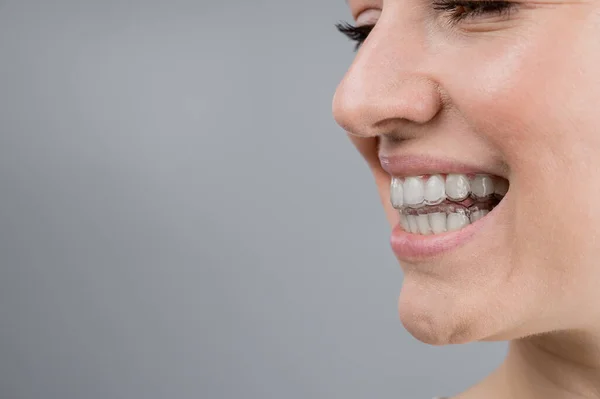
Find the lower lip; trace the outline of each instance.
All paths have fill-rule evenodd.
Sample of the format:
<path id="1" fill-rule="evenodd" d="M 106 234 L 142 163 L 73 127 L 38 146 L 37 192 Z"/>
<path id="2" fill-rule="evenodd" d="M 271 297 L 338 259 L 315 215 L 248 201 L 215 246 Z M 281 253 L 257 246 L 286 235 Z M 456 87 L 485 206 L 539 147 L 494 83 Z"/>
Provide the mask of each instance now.
<path id="1" fill-rule="evenodd" d="M 398 259 L 405 261 L 416 261 L 423 260 L 444 254 L 465 244 L 474 238 L 475 234 L 487 225 L 494 224 L 494 221 L 503 210 L 506 202 L 506 196 L 501 202 L 484 217 L 469 225 L 459 230 L 440 234 L 427 235 L 414 234 L 404 231 L 399 224 L 392 230 L 391 243 L 392 249 Z"/>

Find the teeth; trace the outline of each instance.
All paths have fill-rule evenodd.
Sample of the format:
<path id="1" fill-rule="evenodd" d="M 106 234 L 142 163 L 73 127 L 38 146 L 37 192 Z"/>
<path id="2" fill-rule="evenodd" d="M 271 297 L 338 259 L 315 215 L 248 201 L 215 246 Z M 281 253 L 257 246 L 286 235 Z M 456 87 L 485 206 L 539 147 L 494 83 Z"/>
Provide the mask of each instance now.
<path id="1" fill-rule="evenodd" d="M 390 189 L 390 200 L 393 207 L 399 209 L 401 229 L 413 234 L 430 235 L 459 230 L 468 225 L 474 223 L 488 214 L 507 192 L 509 187 L 508 180 L 499 177 L 481 174 L 477 175 L 455 174 L 442 175 L 435 174 L 425 178 L 421 176 L 412 176 L 404 178 L 392 177 Z"/>
<path id="2" fill-rule="evenodd" d="M 403 183 L 401 178 L 393 177 L 391 182 L 390 193 L 390 198 L 393 208 L 399 208 L 403 206 Z"/>
<path id="3" fill-rule="evenodd" d="M 410 232 L 410 227 L 408 219 L 408 216 L 404 214 L 400 214 L 400 223 L 403 230 L 407 232 Z"/>
<path id="4" fill-rule="evenodd" d="M 482 213 L 483 212 L 478 210 L 471 213 L 470 218 L 470 222 L 473 223 L 483 217 Z"/>
<path id="5" fill-rule="evenodd" d="M 437 234 L 459 230 L 472 223 L 473 223 L 487 215 L 491 211 L 488 209 L 479 209 L 476 205 L 468 210 L 464 209 L 458 209 L 454 212 L 446 213 L 442 212 L 424 213 L 413 215 L 404 214 L 400 212 L 400 223 L 404 231 L 416 234 L 426 235 Z"/>
<path id="6" fill-rule="evenodd" d="M 470 185 L 469 180 L 466 175 L 462 174 L 449 174 L 446 179 L 445 189 L 447 196 L 451 199 L 455 201 L 460 201 L 465 199 L 468 197 L 470 190 Z"/>
<path id="7" fill-rule="evenodd" d="M 446 178 L 439 174 L 433 174 L 426 180 L 419 176 L 414 176 L 404 179 L 392 176 L 390 190 L 390 201 L 393 207 L 399 209 L 405 206 L 412 208 L 437 205 L 443 202 L 447 199 L 458 202 L 467 199 L 471 193 L 473 199 L 483 199 L 488 198 L 495 194 L 498 200 L 507 193 L 509 182 L 505 179 L 482 174 L 474 176 L 471 180 L 464 174 L 448 174 Z"/>
<path id="8" fill-rule="evenodd" d="M 422 179 L 419 177 L 408 177 L 405 181 L 403 187 L 403 195 L 404 203 L 409 206 L 413 206 L 418 205 L 422 203 L 424 199 L 424 185 Z"/>
<path id="9" fill-rule="evenodd" d="M 448 231 L 452 231 L 459 230 L 464 227 L 470 224 L 470 220 L 466 214 L 458 213 L 450 213 L 447 217 L 447 227 Z"/>
<path id="10" fill-rule="evenodd" d="M 418 228 L 419 232 L 423 235 L 427 235 L 432 234 L 432 231 L 429 220 L 428 215 L 424 214 L 420 215 L 417 215 L 417 220 Z"/>
<path id="11" fill-rule="evenodd" d="M 424 198 L 427 205 L 435 205 L 443 202 L 446 198 L 445 182 L 443 177 L 440 175 L 432 175 L 425 184 L 424 193 Z"/>
<path id="12" fill-rule="evenodd" d="M 419 232 L 418 224 L 416 215 L 407 215 L 407 217 L 409 225 L 409 231 L 414 234 L 418 234 Z"/>
<path id="13" fill-rule="evenodd" d="M 480 219 L 489 213 L 489 210 L 479 210 L 477 211 L 471 212 L 470 218 L 470 222 L 473 223 L 478 220 Z"/>
<path id="14" fill-rule="evenodd" d="M 490 176 L 486 175 L 477 175 L 471 180 L 470 185 L 472 194 L 477 198 L 484 198 L 494 193 L 494 180 Z"/>
<path id="15" fill-rule="evenodd" d="M 501 196 L 505 196 L 508 190 L 509 186 L 508 180 L 499 178 L 500 179 L 496 179 L 494 191 L 494 193 Z"/>
<path id="16" fill-rule="evenodd" d="M 428 215 L 431 228 L 434 234 L 438 234 L 446 232 L 447 226 L 447 218 L 445 213 L 440 212 L 436 213 L 432 213 Z"/>

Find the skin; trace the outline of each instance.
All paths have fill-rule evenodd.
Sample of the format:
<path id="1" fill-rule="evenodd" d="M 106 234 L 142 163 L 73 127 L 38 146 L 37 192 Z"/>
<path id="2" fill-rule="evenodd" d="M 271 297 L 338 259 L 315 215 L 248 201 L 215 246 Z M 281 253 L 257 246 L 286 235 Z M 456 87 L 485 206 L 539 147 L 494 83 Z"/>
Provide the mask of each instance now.
<path id="1" fill-rule="evenodd" d="M 418 261 L 399 260 L 405 276 L 399 300 L 399 318 L 410 333 L 425 343 L 439 345 L 484 341 L 510 340 L 509 351 L 504 363 L 486 379 L 455 398 L 600 398 L 600 236 L 600 207 L 596 204 L 600 194 L 600 55 L 600 1 L 523 1 L 507 16 L 488 15 L 470 17 L 452 26 L 448 22 L 449 11 L 434 10 L 429 0 L 347 0 L 357 25 L 377 23 L 334 94 L 333 116 L 346 131 L 372 171 L 390 226 L 397 226 L 399 219 L 389 202 L 390 177 L 381 167 L 378 155 L 425 155 L 474 164 L 511 182 L 504 213 L 492 224 L 488 224 L 464 245 L 436 257 Z"/>

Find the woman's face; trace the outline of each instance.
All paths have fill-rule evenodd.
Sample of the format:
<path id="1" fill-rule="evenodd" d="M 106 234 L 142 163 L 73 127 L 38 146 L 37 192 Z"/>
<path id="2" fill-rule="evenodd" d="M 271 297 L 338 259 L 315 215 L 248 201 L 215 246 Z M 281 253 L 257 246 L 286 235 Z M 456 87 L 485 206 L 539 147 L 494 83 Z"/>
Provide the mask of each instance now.
<path id="1" fill-rule="evenodd" d="M 478 6 L 434 0 L 347 0 L 358 26 L 375 24 L 336 91 L 332 112 L 372 169 L 386 214 L 393 228 L 392 245 L 404 271 L 404 281 L 399 300 L 400 319 L 417 339 L 433 344 L 462 343 L 475 340 L 504 340 L 561 329 L 599 327 L 598 289 L 600 281 L 600 169 L 600 1 L 525 0 L 513 3 L 492 0 Z M 493 192 L 507 180 L 510 188 L 498 204 Z M 394 183 L 395 209 L 390 202 L 391 174 L 397 178 Z M 494 209 L 484 216 L 469 207 L 481 201 L 479 209 Z M 468 190 L 471 200 L 461 201 L 461 191 Z M 436 207 L 431 205 L 436 197 L 445 201 Z"/>

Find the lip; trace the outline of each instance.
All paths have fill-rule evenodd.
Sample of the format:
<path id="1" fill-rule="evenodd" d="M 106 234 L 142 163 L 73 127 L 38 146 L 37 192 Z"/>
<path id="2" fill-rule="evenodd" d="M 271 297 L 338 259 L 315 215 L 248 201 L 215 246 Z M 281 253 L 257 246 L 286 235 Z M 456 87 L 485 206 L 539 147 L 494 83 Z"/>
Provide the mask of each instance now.
<path id="1" fill-rule="evenodd" d="M 498 172 L 468 164 L 448 159 L 423 155 L 414 155 L 392 156 L 379 155 L 380 164 L 385 171 L 392 176 L 400 177 L 426 175 L 440 173 L 447 174 L 451 173 L 472 174 L 487 174 L 501 176 Z"/>
<path id="2" fill-rule="evenodd" d="M 509 193 L 507 193 L 497 206 L 489 212 L 486 216 L 467 226 L 461 229 L 456 231 L 433 235 L 425 235 L 415 234 L 404 231 L 399 224 L 393 229 L 390 242 L 393 251 L 397 258 L 402 261 L 412 262 L 421 261 L 445 254 L 462 246 L 475 239 L 478 232 L 483 229 L 495 224 L 497 219 L 502 217 L 505 212 L 507 201 L 505 201 Z"/>

